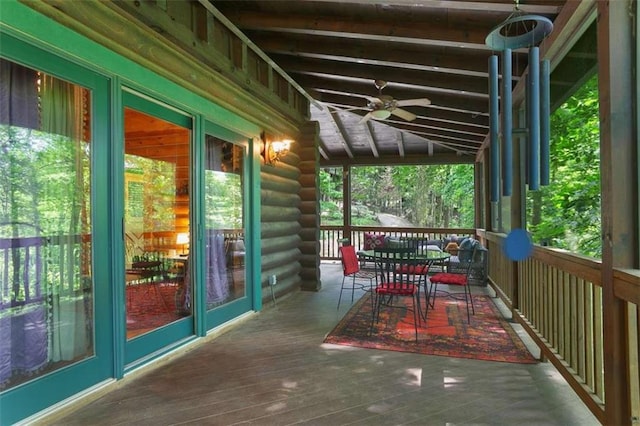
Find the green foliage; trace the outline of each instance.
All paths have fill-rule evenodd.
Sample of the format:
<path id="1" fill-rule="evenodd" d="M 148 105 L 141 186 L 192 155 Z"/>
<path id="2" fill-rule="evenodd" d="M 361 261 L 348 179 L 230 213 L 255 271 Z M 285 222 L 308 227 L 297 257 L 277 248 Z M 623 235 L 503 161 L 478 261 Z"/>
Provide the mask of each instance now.
<path id="1" fill-rule="evenodd" d="M 241 176 L 237 174 L 224 172 L 207 170 L 205 174 L 205 193 L 206 227 L 209 229 L 239 229 L 243 226 L 242 203 L 242 183 Z"/>
<path id="2" fill-rule="evenodd" d="M 0 224 L 6 225 L 0 228 L 0 236 L 19 236 L 76 234 L 88 231 L 90 188 L 89 153 L 86 144 L 72 140 L 67 137 L 19 127 L 2 125 L 0 131 L 0 175 L 4 177 L 0 182 Z"/>
<path id="3" fill-rule="evenodd" d="M 318 176 L 320 192 L 320 219 L 321 225 L 343 225 L 342 194 L 342 168 L 337 168 L 331 168 L 321 169 Z"/>
<path id="4" fill-rule="evenodd" d="M 597 76 L 594 76 L 558 109 L 551 116 L 551 182 L 549 186 L 540 188 L 539 194 L 528 193 L 528 207 L 529 227 L 535 242 L 566 249 L 581 254 L 596 257 L 601 257 L 601 244 L 600 237 L 601 229 L 599 125 Z"/>
<path id="5" fill-rule="evenodd" d="M 379 225 L 377 218 L 378 213 L 388 213 L 402 217 L 419 227 L 472 227 L 474 222 L 474 177 L 472 165 L 443 165 L 439 166 L 364 166 L 351 168 L 352 225 Z M 342 169 L 321 169 L 320 174 L 322 225 L 342 225 Z"/>
<path id="6" fill-rule="evenodd" d="M 174 201 L 176 191 L 175 182 L 175 165 L 169 162 L 157 160 L 126 154 L 125 162 L 127 181 L 125 209 L 125 220 L 128 231 L 144 232 L 173 229 L 175 220 Z"/>

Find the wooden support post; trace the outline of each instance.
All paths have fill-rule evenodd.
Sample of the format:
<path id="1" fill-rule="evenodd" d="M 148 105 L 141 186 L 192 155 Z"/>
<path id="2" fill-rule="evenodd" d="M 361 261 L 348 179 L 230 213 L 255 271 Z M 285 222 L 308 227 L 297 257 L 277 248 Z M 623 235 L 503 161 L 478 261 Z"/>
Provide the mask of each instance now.
<path id="1" fill-rule="evenodd" d="M 343 194 L 343 238 L 348 238 L 351 244 L 354 245 L 354 241 L 352 240 L 351 229 L 351 168 L 349 165 L 345 165 L 342 172 L 343 182 L 342 186 Z"/>
<path id="2" fill-rule="evenodd" d="M 625 1 L 598 1 L 598 65 L 600 110 L 602 213 L 602 270 L 605 413 L 603 423 L 609 425 L 631 425 L 628 360 L 627 305 L 625 301 L 616 297 L 613 286 L 613 267 L 638 267 L 638 225 L 635 211 L 638 205 L 638 192 L 635 185 L 637 176 L 636 139 L 636 122 L 633 114 L 636 91 L 633 75 L 634 63 L 632 18 L 629 13 L 629 4 Z"/>

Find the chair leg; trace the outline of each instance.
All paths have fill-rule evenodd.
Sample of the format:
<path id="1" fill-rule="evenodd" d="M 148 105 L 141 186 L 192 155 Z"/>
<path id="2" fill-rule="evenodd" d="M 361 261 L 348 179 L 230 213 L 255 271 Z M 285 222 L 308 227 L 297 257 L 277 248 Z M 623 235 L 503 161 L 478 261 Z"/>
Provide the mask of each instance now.
<path id="1" fill-rule="evenodd" d="M 341 288 L 339 296 L 338 305 L 337 303 L 337 308 L 338 310 L 341 302 L 341 299 L 344 287 L 344 282 L 346 278 L 346 276 L 343 276 L 342 285 L 341 283 Z"/>
<path id="2" fill-rule="evenodd" d="M 426 323 L 429 307 L 433 308 L 434 306 L 433 302 L 431 302 L 431 297 L 433 285 L 430 281 L 427 276 L 424 276 L 424 281 L 425 303 L 425 308 L 424 317 L 425 323 Z"/>
<path id="3" fill-rule="evenodd" d="M 413 310 L 414 322 L 415 334 L 416 344 L 418 341 L 418 323 L 419 319 L 418 319 L 421 314 L 417 312 L 417 310 L 419 306 L 419 295 L 417 292 L 412 296 L 413 304 Z M 417 301 L 418 304 L 416 304 L 416 299 Z"/>
<path id="4" fill-rule="evenodd" d="M 374 280 L 370 279 L 370 286 L 368 292 L 370 293 L 371 303 L 372 313 L 374 309 L 374 292 L 373 281 Z"/>
<path id="5" fill-rule="evenodd" d="M 435 302 L 437 293 L 437 289 L 438 283 L 436 282 L 432 284 L 430 293 L 433 295 L 431 297 L 432 301 L 430 305 L 432 309 L 435 309 Z"/>
<path id="6" fill-rule="evenodd" d="M 471 292 L 469 285 L 465 285 L 464 291 L 465 297 L 466 306 L 468 319 L 468 323 L 470 324 L 470 317 L 469 304 L 471 304 L 471 306 L 474 316 L 475 314 L 475 310 L 472 297 Z"/>
<path id="7" fill-rule="evenodd" d="M 421 325 L 423 319 L 426 319 L 425 315 L 423 315 L 423 314 L 420 301 L 420 281 L 416 286 L 416 294 L 414 297 L 414 304 L 415 304 L 417 298 L 417 307 L 419 315 L 418 316 Z"/>
<path id="8" fill-rule="evenodd" d="M 470 318 L 469 303 L 467 291 L 466 287 L 465 285 L 465 289 L 464 293 L 465 295 L 466 311 L 467 309 L 468 324 L 470 324 Z"/>
<path id="9" fill-rule="evenodd" d="M 353 305 L 354 300 L 355 286 L 355 275 L 353 276 L 352 285 L 352 293 L 351 302 Z"/>
<path id="10" fill-rule="evenodd" d="M 373 309 L 371 315 L 372 315 L 370 328 L 369 335 L 372 335 L 374 326 L 377 321 L 377 319 L 380 307 L 380 295 L 374 292 L 371 297 L 375 298 L 372 302 Z"/>

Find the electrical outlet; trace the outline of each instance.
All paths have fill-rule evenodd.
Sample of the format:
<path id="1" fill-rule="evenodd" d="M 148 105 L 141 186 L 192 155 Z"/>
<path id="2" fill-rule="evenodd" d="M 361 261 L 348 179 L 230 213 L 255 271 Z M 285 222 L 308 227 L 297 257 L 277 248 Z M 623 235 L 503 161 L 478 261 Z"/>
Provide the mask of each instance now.
<path id="1" fill-rule="evenodd" d="M 270 275 L 269 278 L 269 285 L 273 286 L 277 284 L 277 279 L 276 275 Z"/>

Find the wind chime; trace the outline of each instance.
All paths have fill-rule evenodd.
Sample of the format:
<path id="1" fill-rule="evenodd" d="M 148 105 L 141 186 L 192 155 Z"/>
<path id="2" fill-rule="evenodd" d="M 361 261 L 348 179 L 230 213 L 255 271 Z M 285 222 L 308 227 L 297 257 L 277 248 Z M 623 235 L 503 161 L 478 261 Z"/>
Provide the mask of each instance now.
<path id="1" fill-rule="evenodd" d="M 513 159 L 512 138 L 514 133 L 523 133 L 528 135 L 527 163 L 527 180 L 530 190 L 538 190 L 541 185 L 549 185 L 549 145 L 550 131 L 549 126 L 550 104 L 550 67 L 549 60 L 540 61 L 538 44 L 553 30 L 553 23 L 544 16 L 525 14 L 519 9 L 519 1 L 516 0 L 514 11 L 505 21 L 493 29 L 484 42 L 493 50 L 501 52 L 502 58 L 502 93 L 499 97 L 498 55 L 492 55 L 489 59 L 490 161 L 491 202 L 497 202 L 500 197 L 500 179 L 502 170 L 502 196 L 512 196 L 512 163 Z M 526 99 L 527 103 L 527 128 L 513 129 L 512 116 L 512 49 L 528 48 L 528 65 Z M 499 98 L 501 102 L 501 117 L 499 111 Z M 499 116 L 502 120 L 499 127 Z"/>

